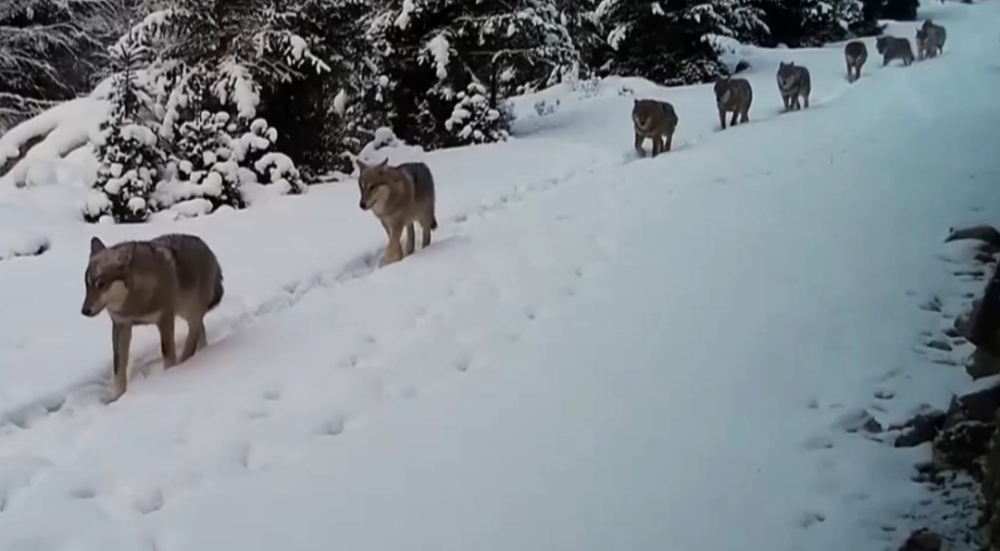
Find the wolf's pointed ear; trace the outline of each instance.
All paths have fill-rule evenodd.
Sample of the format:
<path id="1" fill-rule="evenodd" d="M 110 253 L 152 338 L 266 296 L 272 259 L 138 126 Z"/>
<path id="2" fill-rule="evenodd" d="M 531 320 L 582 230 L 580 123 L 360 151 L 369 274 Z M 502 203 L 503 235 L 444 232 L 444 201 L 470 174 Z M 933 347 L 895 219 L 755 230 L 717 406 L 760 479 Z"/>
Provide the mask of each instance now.
<path id="1" fill-rule="evenodd" d="M 90 246 L 90 255 L 92 256 L 106 249 L 105 245 L 98 237 L 94 236 L 91 241 Z"/>
<path id="2" fill-rule="evenodd" d="M 388 157 L 385 158 L 385 159 L 376 165 L 375 164 L 375 168 L 383 168 L 387 166 L 388 162 Z"/>
<path id="3" fill-rule="evenodd" d="M 355 163 L 358 168 L 360 172 L 364 172 L 369 166 L 365 163 L 359 158 L 355 158 Z"/>
<path id="4" fill-rule="evenodd" d="M 634 98 L 634 105 L 638 105 L 638 99 L 636 98 Z"/>

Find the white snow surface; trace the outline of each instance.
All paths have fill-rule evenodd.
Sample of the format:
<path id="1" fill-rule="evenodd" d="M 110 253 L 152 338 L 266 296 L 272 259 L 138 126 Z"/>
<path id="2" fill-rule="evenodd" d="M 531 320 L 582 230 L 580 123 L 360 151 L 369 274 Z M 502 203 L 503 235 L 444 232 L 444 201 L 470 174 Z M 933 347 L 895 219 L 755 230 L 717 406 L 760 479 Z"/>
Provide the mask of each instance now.
<path id="1" fill-rule="evenodd" d="M 873 54 L 858 83 L 846 83 L 840 44 L 801 50 L 741 49 L 756 94 L 749 124 L 719 132 L 711 86 L 664 89 L 638 79 L 610 79 L 583 95 L 567 84 L 518 100 L 516 137 L 505 143 L 426 153 L 406 146 L 369 152 L 398 162 L 422 159 L 435 173 L 439 228 L 430 247 L 386 268 L 376 268 L 386 237 L 371 213 L 360 210 L 354 181 L 315 185 L 308 194 L 274 199 L 248 209 L 133 226 L 85 225 L 68 208 L 78 189 L 53 175 L 51 185 L 0 190 L 0 230 L 45 234 L 53 246 L 45 254 L 0 262 L 0 325 L 0 549 L 14 551 L 256 551 L 289 550 L 586 551 L 665 549 L 709 551 L 878 550 L 895 547 L 918 521 L 906 517 L 928 491 L 908 479 L 928 448 L 901 450 L 843 429 L 864 408 L 888 426 L 923 404 L 944 408 L 952 393 L 972 387 L 962 368 L 934 363 L 968 354 L 968 344 L 947 353 L 923 347 L 983 284 L 953 275 L 972 255 L 971 243 L 942 244 L 949 226 L 998 222 L 999 107 L 995 99 L 1000 3 L 933 4 L 921 12 L 948 26 L 949 41 L 941 58 L 882 69 Z M 132 343 L 133 377 L 126 395 L 110 406 L 100 403 L 111 373 L 110 321 L 80 315 L 89 240 L 145 239 L 167 232 L 197 233 L 216 251 L 225 275 L 226 298 L 207 318 L 209 346 L 184 364 L 163 372 L 155 328 L 138 328 Z M 630 118 L 633 95 L 671 100 L 681 119 L 672 151 L 654 159 L 635 159 Z M 781 59 L 810 67 L 813 83 L 812 108 L 782 115 L 773 75 Z M 539 118 L 532 106 L 544 98 L 561 100 L 555 113 Z M 912 37 L 915 23 L 891 25 L 893 35 Z M 943 311 L 921 307 L 936 296 Z"/>

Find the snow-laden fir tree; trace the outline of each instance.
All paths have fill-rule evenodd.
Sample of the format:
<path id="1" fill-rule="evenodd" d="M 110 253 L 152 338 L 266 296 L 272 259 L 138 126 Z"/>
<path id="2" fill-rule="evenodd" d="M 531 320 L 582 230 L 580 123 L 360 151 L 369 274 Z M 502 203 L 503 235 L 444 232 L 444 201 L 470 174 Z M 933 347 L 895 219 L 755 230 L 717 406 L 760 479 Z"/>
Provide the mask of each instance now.
<path id="1" fill-rule="evenodd" d="M 281 137 L 282 149 L 290 154 L 298 167 L 315 172 L 333 170 L 351 171 L 353 164 L 347 152 L 357 152 L 384 122 L 385 100 L 377 81 L 378 64 L 365 33 L 373 13 L 371 0 L 302 0 L 295 11 L 295 17 L 284 21 L 310 44 L 310 50 L 330 67 L 322 72 L 302 71 L 298 78 L 266 86 L 262 90 L 260 114 L 272 124 Z"/>
<path id="2" fill-rule="evenodd" d="M 754 0 L 757 6 L 761 8 L 765 14 L 764 19 L 771 31 L 769 37 L 761 43 L 770 47 L 782 44 L 792 47 L 816 47 L 832 41 L 841 41 L 852 37 L 872 35 L 882 31 L 877 22 L 882 8 L 881 0 Z M 912 0 L 895 0 L 909 3 Z"/>
<path id="3" fill-rule="evenodd" d="M 89 91 L 107 63 L 107 49 L 123 30 L 124 13 L 130 0 L 1 0 L 0 5 L 0 134 L 18 122 L 59 102 Z"/>
<path id="4" fill-rule="evenodd" d="M 111 56 L 119 73 L 115 75 L 111 97 L 112 107 L 110 117 L 102 126 L 97 151 L 100 164 L 96 180 L 89 194 L 83 217 L 91 223 L 107 217 L 118 223 L 133 223 L 145 221 L 154 209 L 150 199 L 158 180 L 159 169 L 164 159 L 156 133 L 140 120 L 140 114 L 144 111 L 142 103 L 147 96 L 141 93 L 135 81 L 135 70 L 143 58 L 144 46 L 134 35 L 128 35 L 111 48 Z"/>
<path id="5" fill-rule="evenodd" d="M 504 2 L 470 2 L 462 0 L 388 0 L 374 18 L 369 34 L 375 47 L 381 72 L 375 79 L 389 98 L 388 123 L 404 141 L 430 147 L 455 146 L 475 142 L 475 132 L 465 132 L 453 123 L 451 131 L 445 123 L 452 119 L 457 104 L 478 94 L 468 89 L 473 83 L 485 89 L 488 108 L 496 111 L 501 130 L 506 131 L 510 121 L 504 105 L 506 98 L 557 83 L 578 73 L 580 58 L 554 0 L 512 0 Z M 500 137 L 505 134 L 485 127 L 479 130 L 481 135 Z M 459 98 L 459 92 L 466 93 L 466 99 Z"/>
<path id="6" fill-rule="evenodd" d="M 197 198 L 210 201 L 212 210 L 224 205 L 242 209 L 246 205 L 240 190 L 239 175 L 233 178 L 229 171 L 220 167 L 219 163 L 229 160 L 226 128 L 230 118 L 226 112 L 211 113 L 203 110 L 195 117 L 184 122 L 178 127 L 170 164 L 171 180 L 160 185 L 154 196 L 154 205 L 162 210 L 181 202 Z"/>
<path id="7" fill-rule="evenodd" d="M 154 69 L 162 77 L 155 86 L 166 91 L 160 98 L 162 117 L 160 135 L 172 142 L 180 125 L 199 116 L 202 111 L 230 113 L 232 117 L 225 126 L 226 141 L 234 143 L 254 134 L 251 126 L 260 116 L 262 92 L 302 78 L 306 74 L 326 71 L 330 68 L 312 53 L 308 42 L 294 31 L 294 23 L 300 20 L 296 2 L 283 2 L 277 5 L 268 0 L 171 0 L 163 3 L 164 8 L 147 15 L 132 31 L 155 46 Z M 285 191 L 296 194 L 306 188 L 278 177 L 279 182 L 290 182 Z M 271 95 L 272 104 L 289 100 Z M 283 144 L 272 144 L 268 145 L 272 152 Z M 240 166 L 255 172 L 255 166 Z M 244 159 L 230 159 L 238 164 Z"/>
<path id="8" fill-rule="evenodd" d="M 748 0 L 679 0 L 675 2 L 640 0 L 602 0 L 595 11 L 599 22 L 607 34 L 607 42 L 613 50 L 608 70 L 615 74 L 641 76 L 662 84 L 676 85 L 707 81 L 729 72 L 719 59 L 719 53 L 709 38 L 713 36 L 724 36 L 749 41 L 768 31 L 762 20 L 763 12 Z"/>

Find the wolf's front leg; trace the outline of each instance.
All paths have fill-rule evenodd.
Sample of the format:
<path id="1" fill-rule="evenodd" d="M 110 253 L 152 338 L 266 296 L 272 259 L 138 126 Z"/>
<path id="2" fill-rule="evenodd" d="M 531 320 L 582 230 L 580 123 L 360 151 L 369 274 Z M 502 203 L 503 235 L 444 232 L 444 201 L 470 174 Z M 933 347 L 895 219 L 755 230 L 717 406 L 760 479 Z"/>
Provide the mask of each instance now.
<path id="1" fill-rule="evenodd" d="M 123 323 L 113 323 L 112 333 L 113 347 L 113 387 L 109 396 L 109 401 L 116 401 L 125 393 L 127 386 L 128 367 L 130 346 L 132 334 L 132 325 Z"/>
<path id="2" fill-rule="evenodd" d="M 164 369 L 169 369 L 177 364 L 175 337 L 175 333 L 174 329 L 175 323 L 175 319 L 173 310 L 168 312 L 163 312 L 157 325 L 160 333 L 161 348 L 161 352 L 163 360 Z"/>

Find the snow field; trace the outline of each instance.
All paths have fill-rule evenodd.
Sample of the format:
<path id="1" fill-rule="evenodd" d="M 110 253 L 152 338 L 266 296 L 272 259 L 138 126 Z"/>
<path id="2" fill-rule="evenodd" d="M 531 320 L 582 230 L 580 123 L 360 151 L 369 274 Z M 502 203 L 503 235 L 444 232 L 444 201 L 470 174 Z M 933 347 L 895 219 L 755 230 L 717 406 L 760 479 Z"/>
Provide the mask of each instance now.
<path id="1" fill-rule="evenodd" d="M 864 408 L 889 425 L 922 403 L 940 405 L 968 383 L 962 370 L 936 364 L 942 355 L 923 346 L 976 286 L 953 276 L 970 247 L 941 244 L 948 226 L 995 220 L 996 113 L 993 97 L 996 4 L 935 6 L 927 11 L 950 29 L 944 57 L 878 72 L 873 43 L 861 81 L 850 87 L 845 81 L 840 45 L 805 52 L 748 50 L 755 95 L 750 124 L 720 132 L 709 87 L 654 91 L 675 104 L 680 118 L 675 151 L 652 160 L 631 160 L 630 96 L 609 95 L 564 104 L 551 116 L 520 122 L 523 138 L 504 144 L 427 154 L 438 183 L 439 229 L 429 249 L 375 271 L 385 237 L 372 215 L 358 210 L 355 183 L 329 184 L 239 213 L 137 227 L 85 227 L 52 214 L 42 187 L 19 191 L 19 208 L 36 208 L 54 247 L 42 256 L 0 263 L 0 287 L 41 291 L 7 299 L 0 377 L 0 549 L 112 550 L 289 549 L 644 549 L 669 545 L 678 549 L 881 549 L 905 537 L 913 504 L 928 494 L 907 479 L 924 449 L 900 451 L 845 430 Z M 79 316 L 83 265 L 91 230 L 109 243 L 181 230 L 199 234 L 217 251 L 226 277 L 226 299 L 208 318 L 209 347 L 172 371 L 134 379 L 122 400 L 105 407 L 97 399 L 110 368 L 109 326 Z M 814 78 L 813 108 L 781 117 L 773 73 L 780 58 L 808 66 Z M 139 330 L 133 343 L 133 366 L 158 365 L 155 330 Z M 619 79 L 643 95 L 655 88 L 634 79 Z M 936 295 L 941 312 L 925 306 Z"/>

